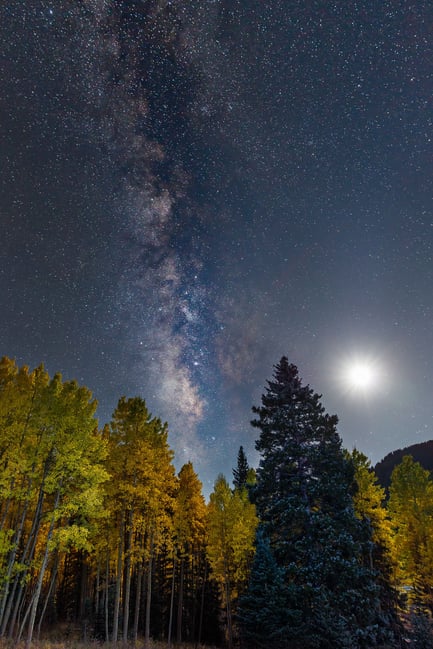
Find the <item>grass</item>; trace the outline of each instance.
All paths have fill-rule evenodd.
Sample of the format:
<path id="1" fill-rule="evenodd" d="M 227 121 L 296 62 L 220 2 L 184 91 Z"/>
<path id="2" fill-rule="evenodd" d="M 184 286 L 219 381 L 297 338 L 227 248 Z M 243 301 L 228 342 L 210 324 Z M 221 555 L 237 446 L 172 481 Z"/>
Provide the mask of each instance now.
<path id="1" fill-rule="evenodd" d="M 115 644 L 95 641 L 82 642 L 78 640 L 70 639 L 59 640 L 55 639 L 42 639 L 38 641 L 36 639 L 32 644 L 33 649 L 123 649 L 125 646 L 122 641 Z M 25 642 L 17 643 L 14 641 L 0 639 L 0 649 L 25 649 Z M 168 649 L 167 642 L 151 641 L 148 649 Z M 144 649 L 144 641 L 140 639 L 137 643 L 129 642 L 126 646 L 130 649 Z M 196 644 L 189 644 L 183 643 L 179 645 L 175 644 L 172 645 L 173 649 L 196 649 Z M 211 647 L 203 645 L 198 645 L 197 649 L 218 649 L 215 647 Z"/>

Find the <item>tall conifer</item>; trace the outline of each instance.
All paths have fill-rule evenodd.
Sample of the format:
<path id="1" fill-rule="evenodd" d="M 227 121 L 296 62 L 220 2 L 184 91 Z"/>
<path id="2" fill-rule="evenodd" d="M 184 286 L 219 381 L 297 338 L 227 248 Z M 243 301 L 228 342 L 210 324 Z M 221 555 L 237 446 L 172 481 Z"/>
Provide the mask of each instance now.
<path id="1" fill-rule="evenodd" d="M 237 464 L 236 468 L 232 470 L 233 476 L 233 484 L 236 489 L 241 489 L 246 487 L 249 473 L 250 469 L 245 452 L 242 445 L 241 445 L 238 452 L 237 460 Z"/>
<path id="2" fill-rule="evenodd" d="M 283 646 L 284 638 L 289 622 L 288 612 L 286 608 L 286 587 L 284 581 L 284 571 L 278 565 L 270 548 L 268 539 L 264 537 L 263 531 L 259 525 L 256 537 L 256 550 L 247 591 L 242 596 L 239 602 L 238 616 L 241 634 L 245 645 L 251 649 L 265 649 Z"/>
<path id="3" fill-rule="evenodd" d="M 370 541 L 369 530 L 355 515 L 352 498 L 354 479 L 353 464 L 344 455 L 336 428 L 337 417 L 326 414 L 317 394 L 308 385 L 303 387 L 296 368 L 284 356 L 275 368 L 274 376 L 262 398 L 262 406 L 252 408 L 257 417 L 251 424 L 261 431 L 255 446 L 262 456 L 257 474 L 257 483 L 252 492 L 263 528 L 278 566 L 284 573 L 286 600 L 284 605 L 288 622 L 283 635 L 275 646 L 307 649 L 311 647 L 356 648 L 377 643 L 388 622 L 381 619 L 375 575 L 365 561 Z"/>

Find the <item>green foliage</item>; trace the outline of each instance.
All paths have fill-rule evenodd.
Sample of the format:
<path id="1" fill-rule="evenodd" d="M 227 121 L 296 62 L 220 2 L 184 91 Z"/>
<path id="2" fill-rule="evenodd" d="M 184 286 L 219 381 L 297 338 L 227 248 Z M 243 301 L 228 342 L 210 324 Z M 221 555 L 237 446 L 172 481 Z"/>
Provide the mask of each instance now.
<path id="1" fill-rule="evenodd" d="M 290 626 L 291 630 L 300 624 L 300 620 L 290 619 L 290 611 L 287 606 L 288 593 L 284 578 L 284 572 L 277 564 L 271 550 L 268 539 L 264 536 L 259 526 L 256 538 L 256 549 L 247 591 L 240 598 L 238 615 L 242 638 L 250 649 L 276 649 L 283 645 L 287 627 Z"/>
<path id="2" fill-rule="evenodd" d="M 253 408 L 258 417 L 251 423 L 261 431 L 255 446 L 262 456 L 257 474 L 257 483 L 252 492 L 263 530 L 279 568 L 283 571 L 287 594 L 285 608 L 288 618 L 282 641 L 284 646 L 296 647 L 363 647 L 367 641 L 372 644 L 380 640 L 379 626 L 386 627 L 386 621 L 380 618 L 378 591 L 375 581 L 376 575 L 365 560 L 371 540 L 368 528 L 355 515 L 352 498 L 355 488 L 353 463 L 343 454 L 340 438 L 336 430 L 337 418 L 325 413 L 319 395 L 300 382 L 297 369 L 284 356 L 275 368 L 274 376 L 262 398 L 262 406 Z"/>
<path id="3" fill-rule="evenodd" d="M 233 484 L 236 489 L 241 489 L 246 487 L 248 480 L 250 468 L 244 451 L 243 446 L 240 446 L 238 453 L 237 460 L 237 465 L 235 469 L 233 469 Z"/>

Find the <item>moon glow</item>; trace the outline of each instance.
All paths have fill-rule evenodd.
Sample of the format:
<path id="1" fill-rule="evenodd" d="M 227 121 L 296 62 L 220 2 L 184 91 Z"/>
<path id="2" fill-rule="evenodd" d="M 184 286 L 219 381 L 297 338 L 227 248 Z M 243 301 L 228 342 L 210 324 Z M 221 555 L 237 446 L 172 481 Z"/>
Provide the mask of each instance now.
<path id="1" fill-rule="evenodd" d="M 340 387 L 344 393 L 350 394 L 354 397 L 363 397 L 372 396 L 381 391 L 384 375 L 383 365 L 379 358 L 367 354 L 365 355 L 360 354 L 358 355 L 350 355 L 341 361 L 337 376 Z"/>

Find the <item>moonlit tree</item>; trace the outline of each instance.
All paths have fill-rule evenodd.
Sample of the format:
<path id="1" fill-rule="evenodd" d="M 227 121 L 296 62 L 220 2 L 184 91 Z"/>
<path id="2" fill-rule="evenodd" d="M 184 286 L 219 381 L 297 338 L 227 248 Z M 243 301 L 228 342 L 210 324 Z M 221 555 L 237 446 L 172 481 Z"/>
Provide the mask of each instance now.
<path id="1" fill-rule="evenodd" d="M 285 586 L 284 617 L 286 626 L 281 636 L 274 631 L 275 642 L 269 646 L 305 649 L 316 647 L 355 648 L 377 644 L 387 629 L 387 620 L 381 619 L 378 592 L 374 573 L 364 560 L 370 540 L 369 530 L 355 515 L 352 498 L 354 483 L 353 464 L 344 455 L 336 428 L 337 417 L 326 414 L 317 394 L 308 386 L 303 386 L 296 369 L 284 356 L 275 368 L 274 376 L 262 398 L 262 406 L 252 408 L 257 417 L 251 424 L 261 431 L 255 446 L 262 456 L 257 474 L 257 483 L 252 491 L 263 531 L 278 567 L 283 571 Z M 255 578 L 253 565 L 251 583 Z M 244 604 L 244 617 L 248 613 Z"/>

